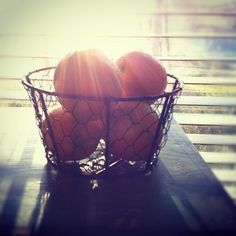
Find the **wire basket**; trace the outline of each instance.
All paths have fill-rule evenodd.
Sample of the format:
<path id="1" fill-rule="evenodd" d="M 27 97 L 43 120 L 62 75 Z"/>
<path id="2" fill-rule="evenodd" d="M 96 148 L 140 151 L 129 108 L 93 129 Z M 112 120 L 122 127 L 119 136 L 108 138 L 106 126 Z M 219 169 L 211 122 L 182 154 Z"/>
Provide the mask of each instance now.
<path id="1" fill-rule="evenodd" d="M 173 109 L 175 104 L 181 93 L 183 84 L 179 79 L 172 75 L 168 74 L 168 84 L 165 93 L 160 96 L 123 98 L 103 97 L 94 97 L 78 96 L 71 94 L 62 94 L 54 92 L 53 78 L 56 67 L 49 67 L 29 72 L 21 82 L 28 93 L 30 101 L 32 102 L 35 112 L 36 123 L 39 129 L 40 136 L 45 150 L 46 158 L 56 169 L 72 173 L 77 175 L 93 177 L 96 176 L 115 176 L 128 175 L 136 173 L 149 173 L 157 163 L 158 157 L 161 150 L 167 141 L 168 133 L 173 115 Z M 60 101 L 63 99 L 73 102 L 74 110 L 67 111 L 63 107 Z M 86 108 L 87 119 L 80 119 L 80 111 L 85 111 L 84 108 Z"/>

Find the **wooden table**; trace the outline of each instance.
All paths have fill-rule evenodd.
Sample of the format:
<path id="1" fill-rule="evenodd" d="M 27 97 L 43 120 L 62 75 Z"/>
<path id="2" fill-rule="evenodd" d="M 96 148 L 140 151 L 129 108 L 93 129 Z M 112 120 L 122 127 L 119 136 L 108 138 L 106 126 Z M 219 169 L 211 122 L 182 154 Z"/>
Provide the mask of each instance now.
<path id="1" fill-rule="evenodd" d="M 151 175 L 138 175 L 127 178 L 101 179 L 92 180 L 59 174 L 47 165 L 43 150 L 35 123 L 32 108 L 0 108 L 0 114 L 1 127 L 0 131 L 1 139 L 0 145 L 1 149 L 0 154 L 0 235 L 84 235 L 88 234 L 107 235 L 151 235 L 168 234 L 177 235 L 211 233 L 236 233 L 236 211 L 235 206 L 177 123 L 173 120 L 169 135 L 168 142 L 162 151 L 156 168 Z"/>

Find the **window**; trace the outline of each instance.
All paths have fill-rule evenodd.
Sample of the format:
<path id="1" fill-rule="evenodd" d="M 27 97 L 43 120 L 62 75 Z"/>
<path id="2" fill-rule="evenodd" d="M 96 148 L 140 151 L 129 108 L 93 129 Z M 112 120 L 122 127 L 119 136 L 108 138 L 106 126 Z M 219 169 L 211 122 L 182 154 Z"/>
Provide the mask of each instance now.
<path id="1" fill-rule="evenodd" d="M 184 92 L 176 109 L 176 118 L 195 145 L 234 199 L 236 199 L 236 181 L 235 177 L 236 159 L 236 115 L 236 33 L 236 0 L 199 1 L 189 0 L 132 0 L 108 1 L 104 0 L 92 1 L 88 0 L 80 1 L 32 1 L 0 0 L 0 106 L 29 106 L 27 96 L 20 82 L 23 75 L 38 68 L 55 65 L 60 57 L 72 50 L 81 48 L 94 47 L 102 49 L 114 60 L 125 52 L 132 50 L 142 50 L 152 54 L 162 61 L 168 72 L 177 76 L 184 80 L 185 84 Z"/>

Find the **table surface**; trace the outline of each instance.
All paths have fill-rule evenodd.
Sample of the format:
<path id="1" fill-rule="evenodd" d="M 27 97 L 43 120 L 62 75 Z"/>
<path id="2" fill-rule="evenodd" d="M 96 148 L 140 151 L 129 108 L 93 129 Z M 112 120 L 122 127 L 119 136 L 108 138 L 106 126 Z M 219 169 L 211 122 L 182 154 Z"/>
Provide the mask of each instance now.
<path id="1" fill-rule="evenodd" d="M 158 164 L 151 175 L 137 175 L 126 178 L 98 179 L 92 180 L 58 173 L 47 164 L 43 149 L 35 122 L 32 108 L 0 108 L 0 136 L 0 235 L 69 235 L 83 233 L 82 235 L 91 234 L 108 233 L 133 235 L 165 233 L 179 234 L 200 233 L 231 232 L 236 233 L 236 209 L 232 201 L 178 124 L 173 119 L 166 145 L 159 156 Z"/>

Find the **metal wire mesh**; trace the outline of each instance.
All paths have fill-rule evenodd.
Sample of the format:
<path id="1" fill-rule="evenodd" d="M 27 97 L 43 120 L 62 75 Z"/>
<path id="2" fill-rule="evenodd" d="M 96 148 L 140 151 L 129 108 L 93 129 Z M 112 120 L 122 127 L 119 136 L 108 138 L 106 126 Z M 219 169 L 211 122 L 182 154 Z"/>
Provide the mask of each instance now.
<path id="1" fill-rule="evenodd" d="M 127 175 L 142 172 L 146 173 L 150 172 L 157 162 L 159 153 L 166 143 L 173 114 L 174 106 L 182 90 L 182 82 L 174 76 L 168 74 L 168 85 L 164 94 L 159 96 L 123 98 L 102 97 L 102 98 L 79 96 L 71 94 L 59 94 L 54 91 L 53 78 L 55 67 L 49 67 L 33 71 L 28 74 L 22 82 L 34 107 L 36 122 L 40 132 L 40 136 L 45 149 L 46 158 L 53 166 L 60 170 L 84 176 L 114 176 Z M 60 99 L 66 99 L 73 103 L 72 110 L 68 111 L 60 104 Z M 86 119 L 81 119 L 80 112 L 86 111 Z M 99 120 L 98 117 L 98 106 L 99 108 Z"/>

